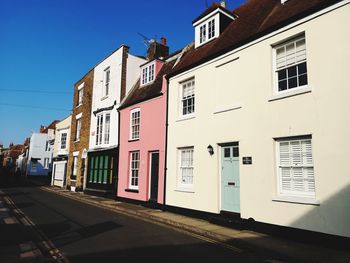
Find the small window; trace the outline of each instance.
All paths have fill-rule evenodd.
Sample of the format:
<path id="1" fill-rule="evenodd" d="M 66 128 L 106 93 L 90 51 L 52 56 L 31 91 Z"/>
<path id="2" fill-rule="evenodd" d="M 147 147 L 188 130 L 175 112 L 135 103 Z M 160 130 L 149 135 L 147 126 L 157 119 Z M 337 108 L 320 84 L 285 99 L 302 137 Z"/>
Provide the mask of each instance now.
<path id="1" fill-rule="evenodd" d="M 46 151 L 50 151 L 50 145 L 48 141 L 46 141 L 45 150 Z"/>
<path id="2" fill-rule="evenodd" d="M 208 22 L 208 40 L 209 40 L 215 36 L 215 19 L 214 19 Z"/>
<path id="3" fill-rule="evenodd" d="M 78 156 L 74 156 L 73 159 L 73 169 L 72 174 L 73 178 L 71 179 L 74 179 L 74 181 L 77 175 L 78 167 Z"/>
<path id="4" fill-rule="evenodd" d="M 109 95 L 109 91 L 110 77 L 110 69 L 109 67 L 104 71 L 105 73 L 105 79 L 104 84 L 105 82 L 104 89 L 104 94 L 102 95 L 107 96 Z"/>
<path id="5" fill-rule="evenodd" d="M 141 69 L 142 76 L 141 79 L 141 85 L 145 85 L 150 83 L 154 81 L 155 75 L 155 63 L 151 63 L 153 64 L 147 65 Z"/>
<path id="6" fill-rule="evenodd" d="M 192 147 L 186 147 L 188 148 L 183 148 L 179 149 L 179 156 L 180 161 L 179 168 L 179 186 L 189 187 L 193 186 L 193 176 L 194 178 L 193 169 L 194 171 L 193 162 L 193 158 L 194 148 Z"/>
<path id="7" fill-rule="evenodd" d="M 231 152 L 230 148 L 225 148 L 224 151 L 224 157 L 227 158 L 231 157 Z"/>
<path id="8" fill-rule="evenodd" d="M 67 133 L 61 133 L 61 147 L 59 148 L 63 149 L 66 149 L 67 141 Z"/>
<path id="9" fill-rule="evenodd" d="M 206 41 L 206 24 L 205 24 L 201 26 L 200 27 L 200 43 L 202 43 Z"/>
<path id="10" fill-rule="evenodd" d="M 108 112 L 105 116 L 105 123 L 104 138 L 104 142 L 105 144 L 109 144 L 110 130 L 110 115 Z"/>
<path id="11" fill-rule="evenodd" d="M 275 71 L 277 82 L 277 92 L 283 92 L 288 91 L 292 89 L 305 86 L 308 84 L 307 71 L 307 64 L 305 36 L 302 36 L 279 45 L 274 48 L 276 56 L 276 62 L 275 60 L 276 67 Z"/>
<path id="12" fill-rule="evenodd" d="M 83 89 L 82 87 L 79 91 L 78 89 L 78 99 L 77 106 L 82 105 L 83 101 Z"/>
<path id="13" fill-rule="evenodd" d="M 129 184 L 129 188 L 132 189 L 138 189 L 139 173 L 139 169 L 140 153 L 139 151 L 135 151 L 130 153 L 130 167 Z"/>
<path id="14" fill-rule="evenodd" d="M 49 158 L 44 158 L 44 168 L 47 169 L 49 168 Z"/>
<path id="15" fill-rule="evenodd" d="M 189 80 L 181 84 L 182 88 L 182 99 L 181 101 L 182 115 L 186 115 L 193 114 L 195 111 L 195 83 L 194 79 Z"/>
<path id="16" fill-rule="evenodd" d="M 312 141 L 311 136 L 304 136 L 306 137 L 294 138 L 285 138 L 276 140 L 277 145 L 278 159 L 278 170 L 279 192 L 281 195 L 285 195 L 313 197 L 315 196 L 315 184 L 313 160 L 312 147 Z"/>
<path id="17" fill-rule="evenodd" d="M 135 109 L 131 111 L 130 116 L 130 138 L 131 140 L 135 140 L 139 139 L 140 127 L 140 109 Z"/>
<path id="18" fill-rule="evenodd" d="M 81 118 L 80 118 L 76 120 L 76 134 L 75 139 L 76 141 L 80 140 L 81 126 Z"/>
<path id="19" fill-rule="evenodd" d="M 96 134 L 96 145 L 98 145 L 102 144 L 103 121 L 103 114 L 98 114 L 100 115 L 97 115 Z"/>

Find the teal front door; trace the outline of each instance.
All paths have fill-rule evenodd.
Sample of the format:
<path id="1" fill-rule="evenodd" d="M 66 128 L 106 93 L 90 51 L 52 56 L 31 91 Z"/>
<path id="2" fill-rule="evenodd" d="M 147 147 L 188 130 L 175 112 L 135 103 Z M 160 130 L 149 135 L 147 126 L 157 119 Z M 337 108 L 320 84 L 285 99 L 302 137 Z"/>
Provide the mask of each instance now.
<path id="1" fill-rule="evenodd" d="M 232 143 L 234 144 L 227 145 L 221 147 L 221 157 L 222 155 L 221 165 L 221 210 L 231 212 L 240 213 L 240 187 L 239 164 L 239 148 L 238 143 Z"/>

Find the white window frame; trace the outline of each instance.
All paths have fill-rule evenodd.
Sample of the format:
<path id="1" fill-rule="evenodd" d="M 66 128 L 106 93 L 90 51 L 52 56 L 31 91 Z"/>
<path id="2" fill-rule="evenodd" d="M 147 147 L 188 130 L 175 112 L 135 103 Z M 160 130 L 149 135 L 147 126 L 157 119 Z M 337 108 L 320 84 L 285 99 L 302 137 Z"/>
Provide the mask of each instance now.
<path id="1" fill-rule="evenodd" d="M 211 41 L 219 36 L 220 30 L 220 13 L 222 12 L 218 12 L 214 14 L 212 14 L 204 19 L 202 19 L 194 24 L 195 28 L 195 48 L 199 47 Z"/>
<path id="2" fill-rule="evenodd" d="M 78 100 L 77 107 L 83 104 L 83 88 L 82 88 L 78 90 Z"/>
<path id="3" fill-rule="evenodd" d="M 188 79 L 179 83 L 180 85 L 180 93 L 179 112 L 179 116 L 182 118 L 189 118 L 194 116 L 196 108 L 195 83 L 195 77 Z M 185 95 L 185 88 L 188 88 L 188 84 L 191 83 L 191 86 L 193 90 L 193 95 L 184 97 Z M 189 107 L 188 106 L 184 107 L 185 101 L 189 101 L 192 100 L 193 97 L 193 108 L 192 112 L 188 112 Z M 187 108 L 186 112 L 184 114 L 184 108 Z"/>
<path id="4" fill-rule="evenodd" d="M 104 80 L 103 93 L 103 97 L 107 97 L 109 95 L 110 81 L 110 76 L 111 78 L 110 73 L 111 75 L 110 67 L 108 67 L 104 69 Z"/>
<path id="5" fill-rule="evenodd" d="M 129 140 L 138 140 L 140 137 L 140 133 L 141 117 L 141 113 L 140 108 L 136 108 L 130 111 L 130 129 Z M 138 118 L 134 118 L 137 113 L 138 113 Z M 136 123 L 137 119 L 138 121 L 138 123 Z M 135 119 L 135 123 L 134 122 Z"/>
<path id="6" fill-rule="evenodd" d="M 152 83 L 155 79 L 155 62 L 152 62 L 152 63 L 145 65 L 141 67 L 141 86 L 143 86 Z"/>
<path id="7" fill-rule="evenodd" d="M 103 141 L 102 136 L 103 138 L 103 120 L 104 118 L 103 113 L 99 113 L 101 114 L 96 115 L 96 137 L 95 144 L 97 145 L 101 145 Z"/>
<path id="8" fill-rule="evenodd" d="M 106 112 L 102 112 L 96 115 L 96 127 L 95 144 L 96 146 L 103 145 L 108 145 L 110 142 L 110 134 L 111 128 L 110 130 L 111 122 L 111 115 L 110 111 Z M 108 121 L 107 122 L 107 117 L 110 120 Z"/>
<path id="9" fill-rule="evenodd" d="M 277 44 L 272 46 L 273 50 L 273 64 L 272 62 L 273 68 L 273 73 L 274 93 L 276 95 L 286 95 L 309 89 L 309 76 L 308 72 L 307 53 L 306 38 L 304 33 L 292 37 L 280 42 Z M 277 50 L 284 47 L 284 48 L 288 45 L 292 43 L 296 44 L 298 42 L 304 40 L 305 44 L 305 49 L 298 52 L 305 51 L 305 58 L 292 64 L 279 68 L 277 68 Z M 303 64 L 306 63 L 306 74 L 299 74 L 297 66 L 297 70 L 297 76 L 296 74 L 297 82 L 297 86 L 292 88 L 288 88 L 288 76 L 286 76 L 287 85 L 287 89 L 279 91 L 279 86 L 278 71 Z M 299 85 L 299 76 L 306 75 L 306 80 L 307 84 L 303 85 Z M 297 52 L 292 53 L 297 55 Z"/>
<path id="10" fill-rule="evenodd" d="M 78 156 L 73 156 L 73 169 L 72 174 L 73 176 L 77 176 L 78 166 Z"/>
<path id="11" fill-rule="evenodd" d="M 80 141 L 81 129 L 81 118 L 82 117 L 76 119 L 76 130 L 75 137 L 75 141 Z"/>
<path id="12" fill-rule="evenodd" d="M 312 136 L 308 135 L 304 136 L 279 138 L 275 138 L 276 152 L 276 163 L 277 185 L 277 195 L 280 197 L 291 197 L 311 199 L 315 199 L 316 193 L 316 187 L 314 169 L 313 145 Z M 284 188 L 282 179 L 283 169 L 287 172 L 288 167 L 290 170 L 289 176 L 290 178 L 290 190 L 287 185 Z M 295 173 L 294 170 L 302 173 L 302 178 L 298 177 L 294 178 Z M 306 188 L 310 188 L 303 191 L 299 190 L 295 190 L 302 184 Z M 282 142 L 285 146 L 284 152 L 281 153 L 281 144 Z M 288 164 L 287 159 L 283 162 L 280 158 L 288 158 Z M 297 151 L 299 143 L 300 151 Z M 288 154 L 287 151 L 287 142 L 288 144 Z M 299 164 L 297 161 L 299 158 Z M 294 143 L 294 146 L 291 144 Z"/>
<path id="13" fill-rule="evenodd" d="M 140 189 L 139 188 L 139 183 L 140 165 L 140 151 L 132 151 L 130 152 L 129 153 L 129 189 L 136 190 Z M 134 179 L 136 179 L 136 184 Z M 138 158 L 133 158 L 136 157 Z"/>
<path id="14" fill-rule="evenodd" d="M 60 134 L 60 148 L 61 150 L 65 150 L 67 147 L 67 138 L 68 134 L 67 132 L 63 132 L 61 133 Z M 65 138 L 64 136 L 65 134 Z"/>
<path id="15" fill-rule="evenodd" d="M 188 147 L 182 147 L 177 149 L 178 153 L 178 168 L 177 185 L 178 189 L 187 189 L 192 190 L 194 187 L 194 148 L 195 147 L 192 146 Z M 190 176 L 190 182 L 186 182 L 186 180 L 184 177 L 185 170 L 190 171 L 191 171 L 191 175 L 187 175 L 185 176 Z M 184 163 L 187 162 L 183 158 L 187 151 L 188 155 L 192 159 L 186 160 L 190 162 Z"/>
<path id="16" fill-rule="evenodd" d="M 110 140 L 110 128 L 111 118 L 111 114 L 109 112 L 104 115 L 105 120 L 104 123 L 104 144 L 109 144 Z M 108 120 L 107 122 L 107 118 L 108 116 Z"/>

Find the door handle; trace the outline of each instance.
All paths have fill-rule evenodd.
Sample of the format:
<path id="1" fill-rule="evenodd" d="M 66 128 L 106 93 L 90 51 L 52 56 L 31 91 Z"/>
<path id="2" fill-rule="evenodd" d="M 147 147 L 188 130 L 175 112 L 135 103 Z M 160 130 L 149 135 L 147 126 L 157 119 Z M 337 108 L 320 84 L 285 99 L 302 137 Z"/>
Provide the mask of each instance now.
<path id="1" fill-rule="evenodd" d="M 235 182 L 228 182 L 228 185 L 231 186 L 235 186 Z"/>

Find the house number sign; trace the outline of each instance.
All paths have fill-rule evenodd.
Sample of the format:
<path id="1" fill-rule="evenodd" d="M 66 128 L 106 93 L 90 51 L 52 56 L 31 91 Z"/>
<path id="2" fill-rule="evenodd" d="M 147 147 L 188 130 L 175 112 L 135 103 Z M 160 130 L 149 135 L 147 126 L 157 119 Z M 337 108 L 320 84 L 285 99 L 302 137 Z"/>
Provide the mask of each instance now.
<path id="1" fill-rule="evenodd" d="M 251 156 L 249 157 L 242 157 L 243 166 L 244 165 L 251 165 L 252 163 L 252 157 Z"/>

